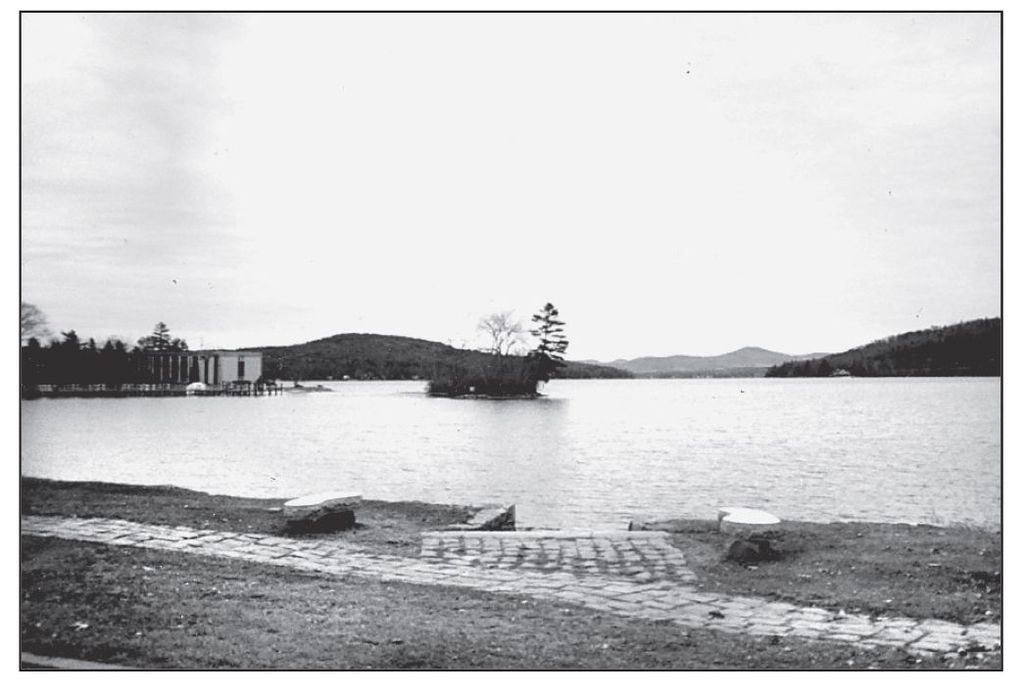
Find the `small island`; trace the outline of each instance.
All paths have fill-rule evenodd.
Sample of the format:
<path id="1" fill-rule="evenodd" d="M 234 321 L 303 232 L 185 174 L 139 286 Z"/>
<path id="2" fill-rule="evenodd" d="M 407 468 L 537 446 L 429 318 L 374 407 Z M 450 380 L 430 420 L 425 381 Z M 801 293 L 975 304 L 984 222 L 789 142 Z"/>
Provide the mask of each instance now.
<path id="1" fill-rule="evenodd" d="M 569 343 L 564 334 L 564 321 L 560 320 L 558 311 L 549 301 L 532 319 L 535 327 L 527 332 L 538 340 L 537 346 L 524 355 L 510 353 L 523 344 L 525 332 L 520 323 L 513 320 L 509 312 L 496 314 L 481 320 L 479 328 L 491 337 L 492 345 L 490 352 L 469 352 L 459 361 L 437 368 L 427 387 L 427 393 L 432 396 L 452 397 L 507 398 L 535 398 L 540 396 L 539 384 L 548 382 L 555 372 L 565 367 L 564 355 Z"/>

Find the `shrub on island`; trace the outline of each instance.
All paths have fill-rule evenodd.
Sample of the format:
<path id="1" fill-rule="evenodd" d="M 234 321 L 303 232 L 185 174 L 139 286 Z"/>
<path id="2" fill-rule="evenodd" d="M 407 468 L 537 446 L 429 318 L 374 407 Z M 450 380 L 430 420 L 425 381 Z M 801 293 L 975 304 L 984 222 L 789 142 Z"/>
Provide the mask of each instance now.
<path id="1" fill-rule="evenodd" d="M 427 387 L 427 393 L 431 395 L 451 397 L 479 396 L 484 397 L 537 397 L 540 380 L 536 364 L 526 357 L 477 353 L 456 364 L 438 366 Z"/>

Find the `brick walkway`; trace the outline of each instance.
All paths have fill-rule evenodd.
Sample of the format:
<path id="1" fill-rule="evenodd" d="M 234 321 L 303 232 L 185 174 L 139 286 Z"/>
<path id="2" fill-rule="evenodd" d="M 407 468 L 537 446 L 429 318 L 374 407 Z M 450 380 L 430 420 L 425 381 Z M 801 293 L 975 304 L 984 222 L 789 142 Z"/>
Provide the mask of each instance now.
<path id="1" fill-rule="evenodd" d="M 665 535 L 660 532 L 604 532 L 587 534 L 573 531 L 495 532 L 468 531 L 464 532 L 424 532 L 421 554 L 422 559 L 454 565 L 484 569 L 529 570 L 543 572 L 561 571 L 575 574 L 629 579 L 634 582 L 669 581 L 679 583 L 695 582 L 695 576 L 687 566 L 682 552 L 666 542 Z"/>
<path id="2" fill-rule="evenodd" d="M 738 597 L 697 590 L 682 553 L 667 542 L 662 532 L 424 532 L 421 558 L 408 558 L 355 550 L 327 539 L 312 540 L 139 524 L 120 520 L 22 516 L 22 532 L 35 535 L 253 561 L 307 571 L 426 585 L 456 586 L 482 591 L 511 593 L 583 606 L 627 617 L 667 621 L 685 628 L 707 628 L 730 633 L 843 642 L 860 647 L 902 647 L 918 655 L 939 655 L 973 644 L 992 650 L 1000 649 L 1000 625 L 991 623 L 963 625 L 945 621 L 902 618 L 871 618 L 749 597 Z"/>

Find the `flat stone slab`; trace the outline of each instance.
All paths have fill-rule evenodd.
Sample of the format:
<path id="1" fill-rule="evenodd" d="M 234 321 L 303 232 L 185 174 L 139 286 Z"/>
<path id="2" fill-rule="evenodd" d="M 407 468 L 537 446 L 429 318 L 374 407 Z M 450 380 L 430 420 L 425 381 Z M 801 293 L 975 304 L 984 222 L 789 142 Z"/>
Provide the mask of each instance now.
<path id="1" fill-rule="evenodd" d="M 515 526 L 515 505 L 508 506 L 499 506 L 484 508 L 479 511 L 473 518 L 468 521 L 469 525 L 478 527 L 482 530 L 503 530 L 501 529 L 513 530 Z"/>
<path id="2" fill-rule="evenodd" d="M 483 508 L 465 523 L 448 526 L 446 530 L 455 531 L 494 531 L 498 530 L 505 531 L 513 531 L 515 527 L 515 504 L 508 506 L 488 506 Z"/>
<path id="3" fill-rule="evenodd" d="M 740 507 L 723 507 L 718 510 L 719 529 L 723 532 L 731 533 L 756 531 L 760 532 L 780 529 L 781 519 L 765 511 Z"/>
<path id="4" fill-rule="evenodd" d="M 361 495 L 348 492 L 331 491 L 327 492 L 314 494 L 292 499 L 284 503 L 283 508 L 285 516 L 298 515 L 303 515 L 318 507 L 357 506 L 363 500 Z"/>

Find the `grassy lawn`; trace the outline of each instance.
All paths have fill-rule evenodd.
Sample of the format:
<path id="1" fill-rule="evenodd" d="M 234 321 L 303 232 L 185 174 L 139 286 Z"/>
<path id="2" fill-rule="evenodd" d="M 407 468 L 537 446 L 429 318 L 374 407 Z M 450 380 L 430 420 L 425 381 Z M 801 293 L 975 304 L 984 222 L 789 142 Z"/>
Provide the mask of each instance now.
<path id="1" fill-rule="evenodd" d="M 814 669 L 1000 667 L 1000 656 L 980 653 L 950 660 L 922 659 L 898 650 L 869 652 L 837 644 L 826 645 L 796 640 L 731 636 L 708 630 L 686 630 L 671 624 L 624 618 L 569 605 L 460 589 L 327 577 L 234 560 L 205 558 L 160 551 L 28 537 L 22 543 L 21 649 L 40 655 L 84 659 L 144 668 L 351 669 Z"/>
<path id="2" fill-rule="evenodd" d="M 142 523 L 287 536 L 289 532 L 280 513 L 269 509 L 279 509 L 287 499 L 262 499 L 212 495 L 176 487 L 123 485 L 93 482 L 65 482 L 24 477 L 22 481 L 21 513 L 27 515 L 52 515 L 114 518 Z M 419 502 L 394 502 L 364 500 L 356 510 L 357 527 L 352 531 L 333 535 L 339 541 L 355 545 L 364 550 L 408 556 L 418 556 L 421 531 L 465 522 L 479 509 L 475 507 L 430 504 Z"/>
<path id="3" fill-rule="evenodd" d="M 21 648 L 31 653 L 151 668 L 681 669 L 1001 668 L 1001 654 L 973 653 L 945 660 L 920 658 L 895 649 L 872 651 L 791 639 L 743 637 L 612 615 L 575 606 L 461 589 L 328 577 L 240 561 L 26 536 L 22 537 Z M 723 544 L 713 522 L 677 521 L 670 524 L 671 541 L 683 550 L 703 589 L 890 616 L 948 619 L 963 622 L 1001 620 L 1001 534 L 972 529 L 901 525 L 787 523 L 779 560 L 751 566 L 722 560 Z M 213 496 L 178 488 L 22 480 L 22 514 L 111 517 L 147 523 L 286 535 L 281 514 L 270 511 L 284 501 Z M 405 555 L 417 555 L 421 531 L 464 521 L 475 509 L 467 507 L 367 501 L 356 511 L 360 528 L 334 536 L 363 549 Z"/>
<path id="4" fill-rule="evenodd" d="M 774 544 L 781 553 L 780 560 L 750 565 L 721 560 L 725 545 L 714 521 L 676 521 L 658 526 L 672 531 L 671 541 L 684 552 L 703 589 L 737 595 L 751 595 L 803 605 L 860 612 L 877 616 L 945 619 L 961 623 L 1002 620 L 1002 533 L 963 527 L 948 528 L 899 524 L 859 523 L 812 523 L 784 522 L 782 539 Z"/>

